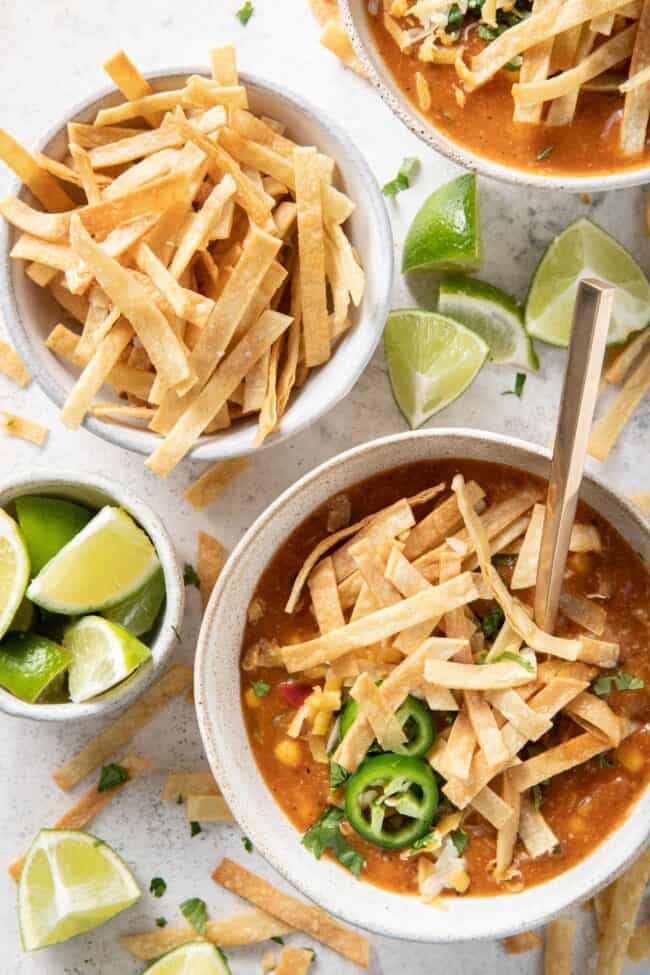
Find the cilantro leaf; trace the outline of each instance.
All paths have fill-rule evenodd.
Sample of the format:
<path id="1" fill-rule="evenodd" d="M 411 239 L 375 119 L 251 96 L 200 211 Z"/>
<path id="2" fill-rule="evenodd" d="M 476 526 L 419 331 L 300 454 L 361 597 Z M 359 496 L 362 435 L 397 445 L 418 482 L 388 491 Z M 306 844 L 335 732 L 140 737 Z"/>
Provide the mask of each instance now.
<path id="1" fill-rule="evenodd" d="M 644 688 L 645 684 L 644 680 L 621 670 L 620 672 L 614 675 L 609 675 L 601 676 L 594 680 L 592 684 L 592 688 L 595 694 L 602 697 L 608 695 L 614 686 L 618 691 L 626 691 L 639 690 Z"/>
<path id="2" fill-rule="evenodd" d="M 491 659 L 489 662 L 494 663 L 501 662 L 506 660 L 514 662 L 518 664 L 530 673 L 535 673 L 535 669 L 533 665 L 518 654 L 511 651 L 504 651 Z"/>
<path id="3" fill-rule="evenodd" d="M 455 848 L 459 857 L 463 855 L 469 841 L 469 837 L 466 831 L 462 828 L 458 828 L 451 833 L 451 838 Z"/>
<path id="4" fill-rule="evenodd" d="M 180 910 L 190 925 L 196 929 L 201 935 L 205 935 L 207 918 L 207 907 L 205 901 L 199 898 L 191 898 L 180 904 Z"/>
<path id="5" fill-rule="evenodd" d="M 515 71 L 520 69 L 523 61 L 523 56 L 520 54 L 514 57 L 506 63 L 505 68 L 510 71 Z"/>
<path id="6" fill-rule="evenodd" d="M 254 8 L 251 0 L 245 0 L 245 2 L 241 8 L 234 14 L 243 26 L 247 25 L 254 12 Z"/>
<path id="7" fill-rule="evenodd" d="M 196 571 L 192 565 L 187 562 L 184 566 L 183 577 L 184 585 L 190 585 L 200 589 L 200 579 Z"/>
<path id="8" fill-rule="evenodd" d="M 129 780 L 129 771 L 119 764 L 111 763 L 102 767 L 99 782 L 97 788 L 98 792 L 102 792 L 111 790 L 121 785 Z"/>
<path id="9" fill-rule="evenodd" d="M 252 843 L 250 839 L 246 836 L 242 836 L 241 838 L 244 847 L 248 853 L 252 853 L 254 848 Z"/>
<path id="10" fill-rule="evenodd" d="M 285 944 L 284 939 L 280 936 L 272 936 L 271 935 L 270 940 L 276 943 L 276 944 L 283 945 Z"/>
<path id="11" fill-rule="evenodd" d="M 344 768 L 333 760 L 330 760 L 330 792 L 334 792 L 338 788 L 349 778 L 349 772 Z"/>
<path id="12" fill-rule="evenodd" d="M 537 784 L 532 787 L 532 799 L 535 810 L 539 810 L 543 804 L 544 800 L 542 790 L 540 784 Z"/>
<path id="13" fill-rule="evenodd" d="M 159 898 L 163 896 L 167 888 L 165 880 L 160 877 L 155 877 L 151 879 L 149 891 L 153 894 L 154 897 Z"/>
<path id="14" fill-rule="evenodd" d="M 396 177 L 383 186 L 382 192 L 385 196 L 392 197 L 405 190 L 411 186 L 412 179 L 416 176 L 420 164 L 418 159 L 414 157 L 406 157 L 402 162 Z"/>
<path id="15" fill-rule="evenodd" d="M 487 639 L 494 639 L 501 628 L 505 620 L 505 614 L 499 605 L 495 610 L 486 614 L 480 618 L 480 623 L 481 629 Z"/>
<path id="16" fill-rule="evenodd" d="M 191 836 L 192 838 L 201 833 L 202 833 L 202 829 L 200 823 L 196 821 L 191 821 L 190 825 L 191 829 Z"/>
<path id="17" fill-rule="evenodd" d="M 176 625 L 172 625 L 172 630 L 178 642 L 182 642 L 180 634 L 178 629 Z"/>
<path id="18" fill-rule="evenodd" d="M 329 849 L 336 859 L 357 877 L 365 863 L 363 856 L 352 846 L 346 840 L 340 832 L 340 826 L 344 816 L 343 811 L 333 806 L 328 806 L 317 822 L 306 831 L 301 842 L 318 860 Z"/>
<path id="19" fill-rule="evenodd" d="M 413 850 L 420 850 L 426 847 L 433 839 L 433 831 L 429 831 L 428 833 L 413 842 L 412 847 Z"/>
<path id="20" fill-rule="evenodd" d="M 460 27 L 463 23 L 465 15 L 460 7 L 456 2 L 449 9 L 446 28 Z"/>
<path id="21" fill-rule="evenodd" d="M 518 372 L 516 376 L 514 389 L 503 391 L 501 395 L 513 395 L 519 398 L 521 398 L 527 377 L 525 373 Z"/>
<path id="22" fill-rule="evenodd" d="M 162 928 L 166 927 L 168 922 L 167 921 L 164 917 L 158 917 L 155 922 L 157 926 L 157 927 Z"/>
<path id="23" fill-rule="evenodd" d="M 600 767 L 605 768 L 610 768 L 615 767 L 616 761 L 611 754 L 607 753 L 599 756 L 599 763 Z"/>
<path id="24" fill-rule="evenodd" d="M 260 698 L 267 696 L 271 690 L 271 686 L 267 683 L 261 680 L 256 681 L 252 680 L 250 684 L 256 696 Z"/>
<path id="25" fill-rule="evenodd" d="M 555 149 L 555 144 L 550 144 L 544 148 L 540 150 L 536 153 L 536 159 L 541 162 L 551 156 Z"/>

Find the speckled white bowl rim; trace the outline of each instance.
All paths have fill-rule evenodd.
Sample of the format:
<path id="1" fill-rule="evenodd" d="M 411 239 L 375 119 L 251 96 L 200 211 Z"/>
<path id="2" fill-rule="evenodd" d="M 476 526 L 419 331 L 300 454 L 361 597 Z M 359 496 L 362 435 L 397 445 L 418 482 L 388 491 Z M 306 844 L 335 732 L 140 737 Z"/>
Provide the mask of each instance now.
<path id="1" fill-rule="evenodd" d="M 506 464 L 546 476 L 550 452 L 517 439 L 460 428 L 442 428 L 381 438 L 350 450 L 312 470 L 281 495 L 251 526 L 232 554 L 211 597 L 200 632 L 195 667 L 195 696 L 198 722 L 208 761 L 242 830 L 258 850 L 290 883 L 324 908 L 348 922 L 386 936 L 430 943 L 499 938 L 539 926 L 577 902 L 583 901 L 618 875 L 650 840 L 650 788 L 641 797 L 626 820 L 587 859 L 555 879 L 518 894 L 481 898 L 466 897 L 448 901 L 448 911 L 437 911 L 413 898 L 388 892 L 359 881 L 325 859 L 318 863 L 300 843 L 300 836 L 275 801 L 258 770 L 249 747 L 241 715 L 238 663 L 246 606 L 268 561 L 259 554 L 260 545 L 275 551 L 301 521 L 331 495 L 378 471 L 423 459 L 474 458 Z M 638 511 L 595 477 L 585 476 L 580 496 L 603 514 L 650 561 L 650 530 Z M 275 532 L 274 526 L 289 504 L 290 524 Z M 356 464 L 354 475 L 344 473 Z"/>
<path id="2" fill-rule="evenodd" d="M 429 146 L 459 165 L 483 175 L 505 182 L 551 190 L 567 191 L 577 193 L 602 192 L 645 184 L 650 180 L 650 166 L 647 165 L 603 175 L 573 177 L 566 175 L 536 173 L 501 164 L 468 149 L 450 139 L 440 130 L 403 94 L 374 45 L 364 43 L 359 28 L 359 18 L 365 17 L 366 0 L 339 0 L 345 26 L 357 54 L 370 82 L 376 89 L 384 102 L 408 129 Z"/>
<path id="3" fill-rule="evenodd" d="M 189 460 L 215 461 L 244 455 L 274 446 L 298 434 L 330 411 L 351 391 L 370 360 L 380 340 L 389 306 L 393 277 L 393 237 L 385 203 L 378 184 L 364 157 L 344 130 L 323 111 L 283 86 L 241 71 L 240 78 L 254 96 L 286 102 L 311 125 L 319 129 L 338 146 L 334 155 L 344 183 L 348 172 L 356 171 L 364 195 L 355 197 L 356 213 L 369 225 L 368 234 L 376 257 L 370 264 L 367 253 L 360 252 L 366 274 L 377 294 L 371 305 L 367 293 L 360 308 L 353 313 L 354 327 L 338 342 L 332 358 L 314 373 L 320 377 L 320 398 L 305 412 L 305 397 L 299 394 L 293 397 L 278 429 L 257 448 L 254 443 L 257 427 L 254 421 L 245 421 L 204 439 L 186 454 Z M 10 268 L 9 252 L 13 231 L 4 220 L 0 220 L 0 252 L 3 256 L 0 272 L 0 303 L 13 341 L 37 383 L 60 409 L 68 394 L 44 363 L 34 354 L 26 328 L 23 324 Z M 87 413 L 83 425 L 98 437 L 125 448 L 148 456 L 160 442 L 160 438 L 151 432 L 108 422 Z M 77 104 L 38 141 L 35 150 L 42 151 L 61 131 L 65 124 L 90 108 L 114 104 L 122 100 L 120 93 L 112 87 L 106 88 Z M 208 74 L 205 65 L 173 68 L 145 75 L 155 88 L 192 74 Z M 16 179 L 11 190 L 16 195 L 25 187 Z"/>
<path id="4" fill-rule="evenodd" d="M 183 620 L 185 593 L 182 572 L 170 537 L 161 520 L 148 505 L 118 483 L 99 475 L 65 470 L 34 469 L 27 474 L 2 480 L 0 484 L 0 509 L 18 497 L 32 494 L 56 496 L 100 506 L 107 503 L 118 504 L 139 523 L 149 536 L 158 554 L 164 575 L 166 595 L 165 609 L 150 647 L 152 654 L 151 660 L 134 672 L 132 676 L 96 700 L 87 703 L 31 704 L 20 700 L 0 687 L 0 710 L 14 716 L 47 721 L 71 721 L 104 716 L 130 703 L 161 675 L 178 644 L 175 631 L 179 631 Z"/>

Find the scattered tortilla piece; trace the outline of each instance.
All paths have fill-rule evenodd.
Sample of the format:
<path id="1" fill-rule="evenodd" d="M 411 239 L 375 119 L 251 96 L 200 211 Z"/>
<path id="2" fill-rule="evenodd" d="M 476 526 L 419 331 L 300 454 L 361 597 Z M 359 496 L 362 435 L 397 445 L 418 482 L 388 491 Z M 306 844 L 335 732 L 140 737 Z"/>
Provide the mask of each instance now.
<path id="1" fill-rule="evenodd" d="M 228 804 L 221 795 L 187 795 L 185 799 L 185 811 L 186 819 L 191 822 L 202 822 L 220 821 L 233 822 L 234 818 Z"/>
<path id="2" fill-rule="evenodd" d="M 40 447 L 44 445 L 49 433 L 49 429 L 43 425 L 23 417 L 16 415 L 4 410 L 0 410 L 0 430 L 9 435 L 21 439 L 26 440 Z"/>
<path id="3" fill-rule="evenodd" d="M 243 457 L 217 462 L 204 471 L 197 480 L 190 484 L 184 491 L 184 497 L 196 511 L 204 510 L 217 499 L 231 482 L 247 469 L 250 464 L 250 460 Z"/>
<path id="4" fill-rule="evenodd" d="M 650 875 L 650 848 L 648 848 L 614 884 L 609 915 L 600 943 L 595 975 L 619 975 L 622 971 L 641 900 Z"/>
<path id="5" fill-rule="evenodd" d="M 275 975 L 307 975 L 309 968 L 314 957 L 314 953 L 309 949 L 286 946 L 282 949 L 279 959 L 277 967 L 275 971 Z"/>
<path id="6" fill-rule="evenodd" d="M 542 946 L 543 942 L 539 934 L 533 931 L 528 931 L 502 939 L 501 943 L 507 952 L 511 954 L 521 954 L 533 950 Z"/>
<path id="7" fill-rule="evenodd" d="M 19 355 L 9 344 L 0 339 L 0 371 L 18 385 L 23 387 L 29 384 L 32 378 Z"/>
<path id="8" fill-rule="evenodd" d="M 222 543 L 206 532 L 198 531 L 198 553 L 197 570 L 200 581 L 200 589 L 202 605 L 205 611 L 215 585 L 226 561 L 226 553 Z"/>
<path id="9" fill-rule="evenodd" d="M 572 953 L 576 924 L 574 918 L 559 918 L 549 923 L 546 929 L 545 944 L 545 975 L 572 975 Z"/>
<path id="10" fill-rule="evenodd" d="M 642 492 L 631 496 L 630 498 L 644 513 L 650 513 L 650 492 Z"/>
<path id="11" fill-rule="evenodd" d="M 180 796 L 184 798 L 189 795 L 219 795 L 220 791 L 210 771 L 183 772 L 169 772 L 166 778 L 161 793 L 161 799 L 176 799 Z"/>
<path id="12" fill-rule="evenodd" d="M 47 172 L 31 154 L 5 131 L 0 128 L 0 158 L 32 192 L 48 212 L 55 212 L 71 210 L 75 205 L 73 201 L 61 186 L 57 179 Z"/>
<path id="13" fill-rule="evenodd" d="M 635 410 L 650 389 L 650 350 L 649 348 L 625 381 L 613 401 L 593 427 L 589 444 L 589 453 L 601 461 L 606 459 Z"/>

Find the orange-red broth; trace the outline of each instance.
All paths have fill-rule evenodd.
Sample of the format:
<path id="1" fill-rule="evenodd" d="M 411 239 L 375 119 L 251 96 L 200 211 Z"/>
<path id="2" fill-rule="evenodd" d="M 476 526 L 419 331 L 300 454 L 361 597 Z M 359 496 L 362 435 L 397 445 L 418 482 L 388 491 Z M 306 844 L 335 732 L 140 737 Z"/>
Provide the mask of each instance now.
<path id="1" fill-rule="evenodd" d="M 650 584 L 648 571 L 630 547 L 611 526 L 585 505 L 580 505 L 578 518 L 597 525 L 603 541 L 602 554 L 570 555 L 576 593 L 584 595 L 609 588 L 607 628 L 602 638 L 621 642 L 620 668 L 645 679 L 645 690 L 611 693 L 606 700 L 615 708 L 640 722 L 642 727 L 617 750 L 614 767 L 605 767 L 598 758 L 555 778 L 543 790 L 543 813 L 561 843 L 558 851 L 532 861 L 518 843 L 514 863 L 527 887 L 546 881 L 580 862 L 624 819 L 650 779 L 650 656 L 648 649 L 650 630 Z M 252 751 L 266 784 L 281 808 L 301 833 L 316 821 L 328 802 L 329 778 L 328 767 L 313 760 L 306 741 L 297 740 L 301 758 L 296 768 L 282 763 L 273 751 L 286 737 L 286 728 L 293 714 L 277 686 L 288 678 L 284 669 L 258 668 L 252 671 L 241 670 L 242 706 Z M 307 517 L 267 566 L 255 594 L 266 608 L 261 620 L 247 625 L 243 642 L 243 651 L 262 638 L 284 644 L 317 636 L 316 624 L 307 606 L 291 617 L 283 611 L 293 581 L 307 554 L 326 535 L 327 505 Z M 444 480 L 448 485 L 458 471 L 482 484 L 490 504 L 538 481 L 529 475 L 502 466 L 473 462 L 423 462 L 388 471 L 359 484 L 345 492 L 351 500 L 353 522 L 395 501 Z M 367 864 L 360 876 L 378 886 L 403 893 L 417 892 L 417 861 L 400 859 L 399 852 L 379 850 L 352 833 L 347 839 L 364 854 Z M 505 892 L 494 880 L 490 863 L 495 857 L 495 830 L 475 813 L 462 824 L 471 838 L 465 852 L 473 895 L 487 895 Z M 547 747 L 581 730 L 564 717 L 540 744 Z M 250 692 L 251 680 L 263 680 L 272 686 L 269 695 L 259 698 Z M 556 632 L 569 637 L 580 629 L 561 615 Z M 432 506 L 423 506 L 416 511 L 419 520 Z"/>

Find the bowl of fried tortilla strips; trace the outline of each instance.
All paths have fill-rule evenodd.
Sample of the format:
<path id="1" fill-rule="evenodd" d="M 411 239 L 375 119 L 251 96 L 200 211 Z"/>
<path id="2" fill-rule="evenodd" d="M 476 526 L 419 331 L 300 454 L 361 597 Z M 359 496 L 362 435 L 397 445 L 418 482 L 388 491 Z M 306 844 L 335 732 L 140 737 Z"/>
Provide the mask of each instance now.
<path id="1" fill-rule="evenodd" d="M 275 84 L 238 74 L 233 47 L 212 49 L 210 75 L 184 68 L 144 78 L 122 52 L 104 65 L 118 87 L 84 102 L 42 139 L 34 155 L 3 134 L 0 156 L 21 178 L 22 185 L 0 202 L 7 258 L 3 268 L 6 317 L 15 342 L 36 379 L 62 411 L 62 420 L 70 429 L 84 425 L 106 439 L 149 456 L 147 467 L 164 477 L 184 458 L 215 460 L 242 455 L 295 434 L 319 418 L 348 393 L 371 357 L 382 331 L 392 279 L 392 238 L 384 204 L 374 177 L 348 136 L 319 111 Z"/>
<path id="2" fill-rule="evenodd" d="M 547 633 L 532 618 L 550 464 L 548 452 L 520 441 L 456 428 L 387 437 L 355 448 L 310 472 L 274 502 L 245 535 L 223 571 L 204 618 L 197 655 L 195 694 L 200 729 L 212 770 L 244 833 L 278 870 L 315 902 L 353 923 L 394 937 L 432 942 L 501 937 L 536 928 L 574 902 L 585 900 L 627 866 L 633 866 L 602 943 L 614 951 L 650 872 L 650 853 L 637 860 L 650 835 L 650 660 L 647 647 L 650 541 L 648 526 L 630 504 L 590 476 L 584 478 L 572 533 L 555 630 Z"/>

